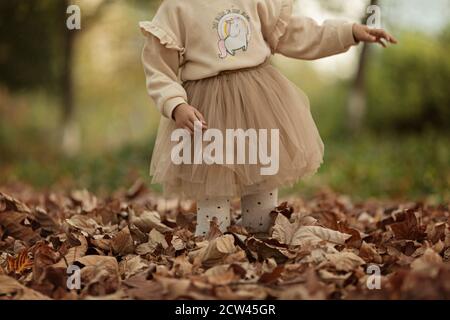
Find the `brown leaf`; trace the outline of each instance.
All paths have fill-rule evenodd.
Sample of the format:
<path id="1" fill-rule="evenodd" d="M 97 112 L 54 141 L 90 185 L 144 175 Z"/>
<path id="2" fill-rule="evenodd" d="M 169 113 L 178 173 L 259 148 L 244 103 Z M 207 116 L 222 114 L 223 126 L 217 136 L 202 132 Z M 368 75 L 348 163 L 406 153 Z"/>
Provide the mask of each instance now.
<path id="1" fill-rule="evenodd" d="M 44 230 L 51 234 L 59 232 L 61 228 L 60 227 L 59 225 L 44 209 L 40 208 L 36 208 L 33 217 L 36 222 L 39 223 L 40 227 Z"/>
<path id="2" fill-rule="evenodd" d="M 122 256 L 128 254 L 133 253 L 134 251 L 134 244 L 128 226 L 115 235 L 116 236 L 112 239 L 111 244 L 112 248 L 115 254 L 122 255 Z"/>
<path id="3" fill-rule="evenodd" d="M 165 225 L 161 222 L 161 218 L 158 212 L 154 211 L 145 211 L 138 217 L 133 217 L 131 221 L 135 225 L 142 231 L 147 233 L 151 231 L 153 229 L 157 229 L 159 232 L 163 233 L 172 231 L 172 229 Z"/>
<path id="4" fill-rule="evenodd" d="M 438 270 L 436 267 L 439 268 L 439 266 L 443 263 L 442 258 L 442 257 L 433 250 L 429 248 L 427 248 L 424 254 L 419 258 L 415 260 L 411 263 L 411 266 L 412 270 L 416 271 L 435 275 Z"/>
<path id="5" fill-rule="evenodd" d="M 366 262 L 358 256 L 352 252 L 347 251 L 337 252 L 339 253 L 327 254 L 326 256 L 328 260 L 328 264 L 334 267 L 336 270 L 341 271 L 349 272 L 362 265 Z"/>
<path id="6" fill-rule="evenodd" d="M 90 212 L 97 208 L 98 203 L 96 197 L 88 192 L 85 188 L 84 190 L 76 190 L 71 192 L 71 197 L 73 201 L 77 204 L 81 206 L 82 211 L 86 212 Z"/>
<path id="7" fill-rule="evenodd" d="M 24 249 L 15 257 L 8 257 L 7 261 L 8 265 L 8 272 L 21 275 L 22 274 L 26 271 L 31 269 L 33 265 L 33 261 L 30 257 L 31 253 L 26 249 Z"/>
<path id="8" fill-rule="evenodd" d="M 30 214 L 32 212 L 31 211 L 27 205 L 20 201 L 4 193 L 0 192 L 0 212 L 9 211 L 13 211 Z"/>
<path id="9" fill-rule="evenodd" d="M 347 234 L 336 231 L 318 226 L 305 226 L 298 229 L 293 236 L 291 244 L 294 245 L 306 246 L 309 245 L 316 245 L 324 241 L 336 244 L 344 244 L 346 240 L 352 236 Z"/>
<path id="10" fill-rule="evenodd" d="M 180 251 L 186 248 L 186 245 L 184 241 L 177 235 L 176 235 L 172 238 L 171 243 L 172 247 L 173 246 L 176 251 Z"/>
<path id="11" fill-rule="evenodd" d="M 41 277 L 47 267 L 54 264 L 60 257 L 60 253 L 53 250 L 49 245 L 44 243 L 40 243 L 33 249 L 34 253 L 33 275 L 33 279 L 38 282 L 42 281 Z"/>
<path id="12" fill-rule="evenodd" d="M 76 261 L 84 266 L 81 271 L 82 281 L 85 285 L 82 293 L 95 296 L 102 296 L 116 292 L 120 285 L 120 280 L 119 269 L 117 261 L 114 257 L 104 256 L 89 255 L 80 258 Z"/>
<path id="13" fill-rule="evenodd" d="M 217 219 L 215 216 L 210 222 L 210 227 L 208 233 L 205 238 L 206 238 L 206 240 L 210 241 L 221 236 L 222 234 L 222 233 L 219 228 L 218 224 Z"/>
<path id="14" fill-rule="evenodd" d="M 359 255 L 362 259 L 368 263 L 374 263 L 381 264 L 382 262 L 382 258 L 380 254 L 379 255 L 374 244 L 369 244 L 363 241 L 363 242 L 359 250 Z"/>
<path id="15" fill-rule="evenodd" d="M 234 237 L 231 235 L 225 235 L 215 239 L 211 241 L 205 246 L 193 254 L 192 256 L 199 260 L 203 265 L 208 266 L 212 266 L 221 262 L 226 256 L 235 252 L 236 248 L 234 242 Z"/>
<path id="16" fill-rule="evenodd" d="M 39 240 L 40 238 L 39 234 L 32 228 L 31 224 L 25 225 L 29 218 L 26 213 L 9 211 L 0 212 L 0 224 L 4 229 L 6 234 L 16 239 L 24 241 L 29 244 L 33 244 Z"/>
<path id="17" fill-rule="evenodd" d="M 4 275 L 0 275 L 0 300 L 4 299 L 25 300 L 49 300 L 48 296 L 45 296 L 38 292 L 24 286 L 14 279 L 10 277 Z"/>
<path id="18" fill-rule="evenodd" d="M 163 289 L 162 291 L 165 296 L 165 299 L 176 299 L 184 297 L 189 297 L 191 293 L 189 289 L 190 289 L 191 285 L 191 281 L 188 279 L 174 279 L 155 275 L 154 277 L 157 282 L 160 283 Z"/>
<path id="19" fill-rule="evenodd" d="M 87 240 L 82 236 L 78 237 L 78 239 L 80 242 L 79 246 L 72 247 L 68 249 L 67 254 L 66 252 L 63 259 L 62 259 L 57 263 L 52 266 L 55 268 L 66 268 L 85 255 L 87 250 L 88 246 Z"/>
<path id="20" fill-rule="evenodd" d="M 144 300 L 159 300 L 163 298 L 163 288 L 162 284 L 154 280 L 151 281 L 146 279 L 147 273 L 143 272 L 126 280 L 123 283 L 125 287 L 125 291 L 128 296 L 133 299 Z"/>
<path id="21" fill-rule="evenodd" d="M 390 228 L 391 228 L 394 234 L 396 239 L 405 239 L 421 241 L 426 237 L 425 230 L 424 226 L 420 226 L 415 214 L 412 210 L 407 210 L 395 223 L 390 224 Z"/>
<path id="22" fill-rule="evenodd" d="M 282 265 L 275 267 L 271 272 L 267 272 L 261 275 L 260 279 L 259 277 L 259 281 L 260 283 L 269 284 L 275 282 L 279 279 L 281 275 L 284 270 L 284 266 Z"/>
<path id="23" fill-rule="evenodd" d="M 136 274 L 144 269 L 148 268 L 148 263 L 143 259 L 139 256 L 128 256 L 119 263 L 119 267 L 120 273 L 126 279 L 130 277 L 131 276 Z"/>
<path id="24" fill-rule="evenodd" d="M 287 261 L 296 257 L 296 255 L 288 250 L 287 248 L 280 245 L 276 245 L 275 243 L 267 241 L 263 241 L 252 237 L 247 240 L 246 243 L 250 251 L 255 252 L 259 261 L 263 261 L 267 259 L 272 258 L 279 264 L 285 263 Z"/>
<path id="25" fill-rule="evenodd" d="M 81 231 L 86 236 L 92 236 L 96 234 L 96 230 L 100 228 L 100 225 L 93 219 L 88 216 L 84 215 L 75 215 L 70 218 L 71 219 L 66 219 L 66 223 L 70 226 Z"/>

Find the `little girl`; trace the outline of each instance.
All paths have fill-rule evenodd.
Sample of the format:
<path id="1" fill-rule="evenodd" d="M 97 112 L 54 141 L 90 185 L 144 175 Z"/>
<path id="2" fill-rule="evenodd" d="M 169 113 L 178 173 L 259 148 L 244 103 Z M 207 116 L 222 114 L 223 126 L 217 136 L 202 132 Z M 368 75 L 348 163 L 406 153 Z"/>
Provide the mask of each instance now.
<path id="1" fill-rule="evenodd" d="M 277 204 L 278 187 L 291 185 L 303 177 L 315 173 L 322 162 L 324 147 L 310 112 L 308 98 L 267 61 L 275 52 L 293 58 L 311 60 L 346 52 L 352 46 L 362 41 L 385 45 L 384 40 L 395 44 L 395 39 L 382 29 L 371 29 L 364 25 L 327 20 L 322 26 L 309 18 L 293 15 L 293 0 L 164 0 L 152 21 L 141 22 L 140 27 L 146 38 L 142 56 L 146 77 L 147 89 L 163 116 L 160 125 L 153 153 L 150 171 L 154 183 L 162 183 L 166 195 L 193 198 L 197 200 L 197 224 L 196 235 L 204 235 L 208 232 L 212 219 L 224 232 L 230 224 L 230 198 L 241 197 L 242 225 L 252 232 L 266 232 L 270 225 L 270 212 Z M 279 169 L 274 175 L 261 175 L 262 163 L 174 163 L 172 153 L 176 141 L 172 141 L 172 134 L 178 127 L 194 134 L 195 124 L 200 124 L 203 130 L 212 128 L 224 135 L 227 129 L 258 130 L 278 130 L 278 140 L 270 146 L 278 148 Z M 255 140 L 245 139 L 245 147 L 255 148 Z"/>

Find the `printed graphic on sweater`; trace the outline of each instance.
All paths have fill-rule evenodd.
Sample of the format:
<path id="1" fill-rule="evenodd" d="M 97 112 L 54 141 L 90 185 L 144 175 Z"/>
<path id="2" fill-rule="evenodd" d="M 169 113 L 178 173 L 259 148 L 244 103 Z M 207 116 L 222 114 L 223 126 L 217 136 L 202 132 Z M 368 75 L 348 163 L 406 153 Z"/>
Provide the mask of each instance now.
<path id="1" fill-rule="evenodd" d="M 218 43 L 219 55 L 220 59 L 225 59 L 230 55 L 235 56 L 237 51 L 241 50 L 245 52 L 248 48 L 251 34 L 250 19 L 247 13 L 241 10 L 233 8 L 222 12 L 217 16 L 214 22 L 213 28 L 217 30 L 219 39 Z"/>

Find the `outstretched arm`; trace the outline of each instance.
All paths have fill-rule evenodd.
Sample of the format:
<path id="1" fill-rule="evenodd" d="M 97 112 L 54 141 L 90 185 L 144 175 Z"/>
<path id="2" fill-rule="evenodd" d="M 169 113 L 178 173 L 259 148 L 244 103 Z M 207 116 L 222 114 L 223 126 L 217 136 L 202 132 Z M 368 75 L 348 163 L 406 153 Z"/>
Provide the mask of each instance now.
<path id="1" fill-rule="evenodd" d="M 325 22 L 321 25 L 312 19 L 306 17 L 292 16 L 287 27 L 286 32 L 280 40 L 277 47 L 275 48 L 275 52 L 294 58 L 309 60 L 317 59 L 345 52 L 349 50 L 351 46 L 356 45 L 359 41 L 378 43 L 386 47 L 385 41 L 392 43 L 396 43 L 395 38 L 382 29 L 372 29 L 364 25 L 330 20 Z"/>
<path id="2" fill-rule="evenodd" d="M 293 0 L 259 0 L 258 5 L 258 12 L 261 23 L 261 30 L 265 39 L 273 53 L 279 53 L 289 57 L 300 59 L 310 60 L 317 59 L 345 52 L 352 46 L 357 44 L 361 41 L 368 42 L 377 42 L 384 46 L 386 45 L 385 41 L 392 43 L 396 43 L 396 39 L 383 30 L 379 29 L 371 29 L 363 25 L 333 20 L 328 20 L 321 24 L 310 18 L 293 14 Z"/>

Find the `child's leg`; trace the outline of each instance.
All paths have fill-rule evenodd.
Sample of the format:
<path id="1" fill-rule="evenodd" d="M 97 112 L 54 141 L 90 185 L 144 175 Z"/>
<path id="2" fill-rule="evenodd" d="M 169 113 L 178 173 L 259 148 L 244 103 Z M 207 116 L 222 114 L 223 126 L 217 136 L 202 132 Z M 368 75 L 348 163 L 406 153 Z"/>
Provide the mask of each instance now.
<path id="1" fill-rule="evenodd" d="M 242 225 L 250 231 L 253 232 L 267 232 L 269 228 L 271 220 L 270 219 L 270 213 L 278 204 L 278 190 L 276 189 L 271 191 L 251 195 L 243 196 L 241 200 L 242 221 Z"/>
<path id="2" fill-rule="evenodd" d="M 225 232 L 230 224 L 230 199 L 223 197 L 218 198 L 206 198 L 201 200 L 197 200 L 197 220 L 196 235 L 199 236 L 206 235 L 210 228 L 210 221 L 217 217 L 217 223 L 221 231 Z"/>

